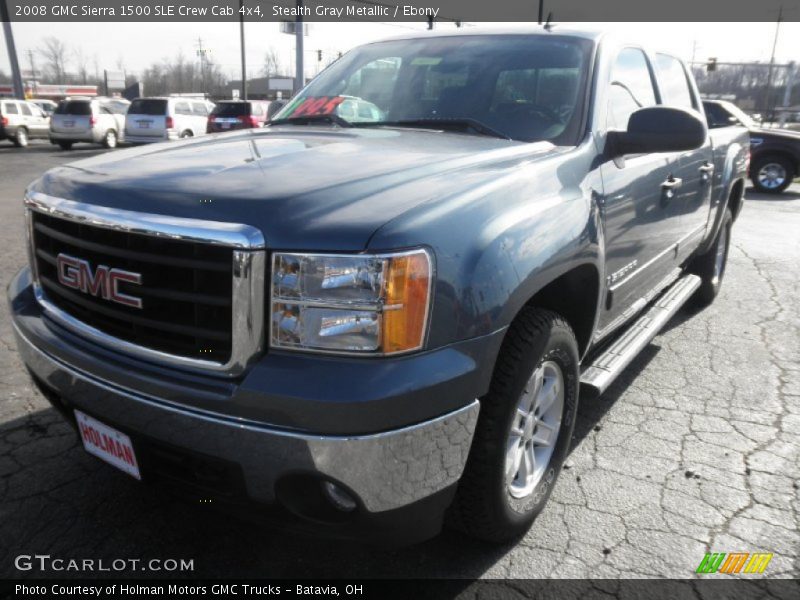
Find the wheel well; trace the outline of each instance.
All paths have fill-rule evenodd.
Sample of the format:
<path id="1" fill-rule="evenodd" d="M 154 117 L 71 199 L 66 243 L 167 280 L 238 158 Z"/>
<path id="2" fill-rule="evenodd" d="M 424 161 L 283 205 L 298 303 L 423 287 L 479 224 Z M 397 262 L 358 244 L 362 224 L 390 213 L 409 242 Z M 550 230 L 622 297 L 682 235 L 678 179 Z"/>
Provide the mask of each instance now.
<path id="1" fill-rule="evenodd" d="M 780 158 L 789 162 L 789 163 L 795 171 L 794 175 L 797 176 L 798 172 L 800 169 L 800 160 L 790 152 L 783 149 L 769 149 L 758 155 L 751 161 L 751 177 L 755 175 L 752 169 L 755 164 L 773 158 Z"/>
<path id="2" fill-rule="evenodd" d="M 732 213 L 734 221 L 736 220 L 741 210 L 744 190 L 744 181 L 739 178 L 734 184 L 731 190 L 729 198 L 728 205 Z"/>
<path id="3" fill-rule="evenodd" d="M 594 265 L 585 264 L 575 268 L 559 277 L 538 291 L 525 305 L 530 306 L 535 306 L 551 310 L 561 315 L 570 325 L 574 331 L 581 355 L 585 352 L 591 342 L 598 302 L 599 284 L 599 274 Z"/>

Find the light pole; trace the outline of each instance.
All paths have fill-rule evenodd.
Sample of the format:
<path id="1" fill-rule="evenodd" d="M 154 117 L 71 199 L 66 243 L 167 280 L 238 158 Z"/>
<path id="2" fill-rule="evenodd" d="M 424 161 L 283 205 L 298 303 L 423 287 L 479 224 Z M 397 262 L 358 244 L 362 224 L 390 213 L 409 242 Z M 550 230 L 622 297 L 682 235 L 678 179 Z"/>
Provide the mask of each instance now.
<path id="1" fill-rule="evenodd" d="M 304 50 L 303 46 L 304 42 L 304 27 L 302 15 L 303 7 L 303 0 L 296 0 L 297 14 L 295 26 L 296 48 L 296 64 L 295 87 L 295 94 L 304 86 Z"/>
<path id="2" fill-rule="evenodd" d="M 240 35 L 241 57 L 242 85 L 242 94 L 241 96 L 242 100 L 247 100 L 247 80 L 246 67 L 245 44 L 244 17 L 244 0 L 240 0 L 239 4 L 240 8 Z"/>
<path id="3" fill-rule="evenodd" d="M 8 11 L 7 0 L 0 0 L 0 18 L 3 22 L 4 33 L 12 75 L 15 96 L 19 98 L 24 98 L 24 89 L 17 55 Z"/>

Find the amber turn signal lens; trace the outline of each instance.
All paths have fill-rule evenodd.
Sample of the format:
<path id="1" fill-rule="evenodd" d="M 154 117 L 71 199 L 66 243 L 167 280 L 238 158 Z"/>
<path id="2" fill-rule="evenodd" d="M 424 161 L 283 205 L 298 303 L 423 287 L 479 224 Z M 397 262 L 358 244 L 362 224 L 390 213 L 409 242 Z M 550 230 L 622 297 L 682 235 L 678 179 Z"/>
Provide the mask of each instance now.
<path id="1" fill-rule="evenodd" d="M 431 277 L 431 263 L 427 252 L 421 250 L 416 252 L 390 258 L 387 272 L 383 318 L 382 341 L 383 353 L 389 354 L 417 349 L 423 346 L 430 297 Z"/>

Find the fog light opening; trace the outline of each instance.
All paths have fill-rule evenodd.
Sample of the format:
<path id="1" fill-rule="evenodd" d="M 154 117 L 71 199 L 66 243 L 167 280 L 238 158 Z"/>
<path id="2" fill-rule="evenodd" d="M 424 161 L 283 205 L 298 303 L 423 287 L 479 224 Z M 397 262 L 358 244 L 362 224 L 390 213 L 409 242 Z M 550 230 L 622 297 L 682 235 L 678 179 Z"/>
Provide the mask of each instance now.
<path id="1" fill-rule="evenodd" d="M 341 487 L 334 483 L 329 481 L 323 481 L 321 485 L 323 493 L 327 500 L 337 509 L 343 512 L 352 512 L 356 510 L 357 504 L 354 498 L 346 491 Z"/>

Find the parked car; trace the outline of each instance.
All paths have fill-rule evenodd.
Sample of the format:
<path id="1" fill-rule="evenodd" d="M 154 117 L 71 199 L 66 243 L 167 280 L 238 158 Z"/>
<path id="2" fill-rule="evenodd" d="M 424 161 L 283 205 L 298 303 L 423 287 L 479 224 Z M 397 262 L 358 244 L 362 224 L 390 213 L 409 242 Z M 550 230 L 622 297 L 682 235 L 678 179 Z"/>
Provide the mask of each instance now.
<path id="1" fill-rule="evenodd" d="M 65 150 L 71 149 L 74 144 L 82 142 L 101 144 L 107 148 L 115 148 L 124 137 L 125 112 L 129 103 L 118 99 L 110 99 L 79 97 L 72 97 L 60 102 L 50 120 L 49 136 L 51 143 L 59 146 Z"/>
<path id="2" fill-rule="evenodd" d="M 777 194 L 785 191 L 800 172 L 800 132 L 784 129 L 773 128 L 767 129 L 761 127 L 750 119 L 744 112 L 731 102 L 716 100 L 704 100 L 703 104 L 709 128 L 713 130 L 722 128 L 739 127 L 746 127 L 750 134 L 751 162 L 749 175 L 754 187 L 760 192 Z"/>
<path id="3" fill-rule="evenodd" d="M 48 118 L 37 105 L 27 101 L 10 99 L 0 99 L 0 141 L 8 140 L 18 147 L 26 147 L 30 139 L 47 138 L 48 134 Z"/>
<path id="4" fill-rule="evenodd" d="M 128 109 L 125 124 L 125 140 L 132 143 L 147 143 L 193 137 L 205 134 L 209 112 L 208 104 L 203 100 L 180 97 L 135 98 Z"/>
<path id="5" fill-rule="evenodd" d="M 262 127 L 266 122 L 270 103 L 266 101 L 250 101 L 232 100 L 217 102 L 207 121 L 207 132 L 210 133 Z"/>
<path id="6" fill-rule="evenodd" d="M 165 481 L 215 505 L 256 503 L 262 516 L 272 514 L 282 523 L 333 535 L 412 541 L 436 534 L 445 519 L 474 537 L 501 542 L 520 536 L 543 509 L 569 452 L 581 387 L 587 396 L 603 393 L 686 301 L 709 305 L 721 289 L 734 222 L 742 207 L 749 142 L 744 128 L 708 133 L 695 80 L 681 59 L 601 34 L 520 26 L 514 29 L 415 34 L 354 49 L 321 73 L 280 111 L 269 127 L 173 145 L 155 153 L 129 149 L 52 170 L 29 186 L 26 197 L 31 263 L 9 282 L 9 307 L 20 355 L 45 395 L 79 431 L 85 449 L 137 479 Z M 374 104 L 384 120 L 339 115 L 344 94 Z"/>
<path id="7" fill-rule="evenodd" d="M 51 100 L 47 99 L 31 99 L 30 102 L 36 105 L 43 111 L 46 116 L 50 117 L 57 107 L 57 103 Z"/>

